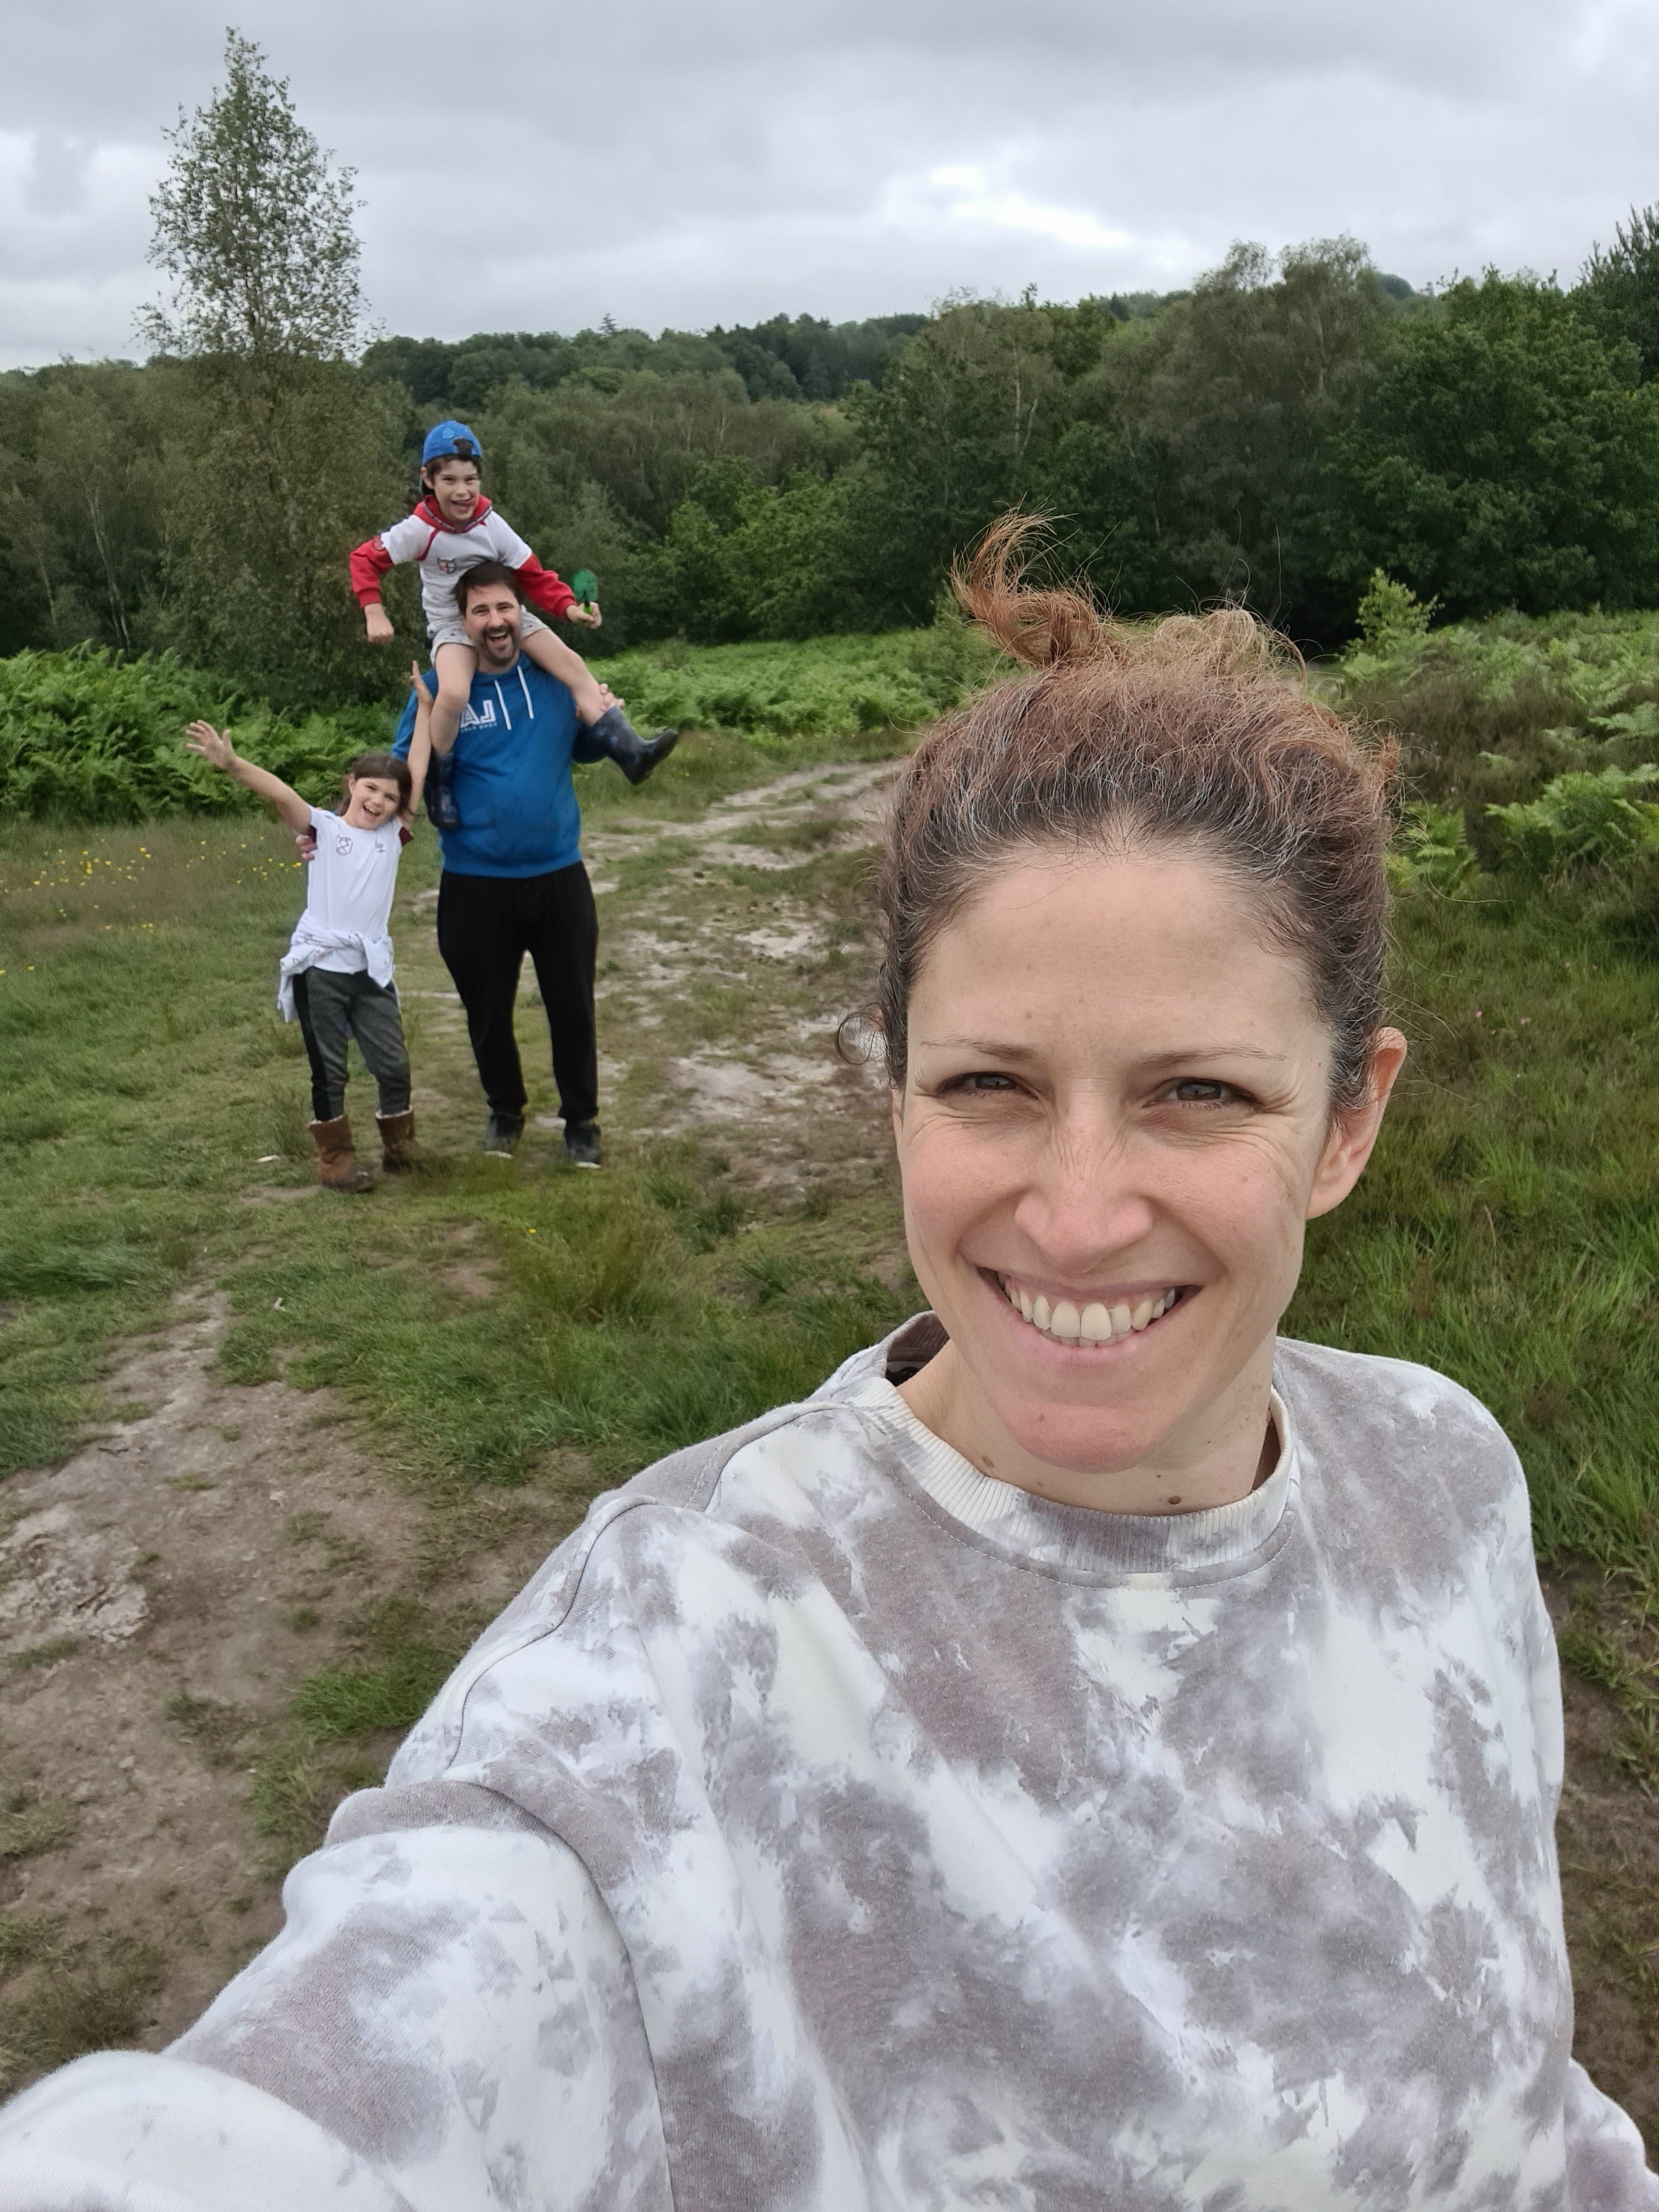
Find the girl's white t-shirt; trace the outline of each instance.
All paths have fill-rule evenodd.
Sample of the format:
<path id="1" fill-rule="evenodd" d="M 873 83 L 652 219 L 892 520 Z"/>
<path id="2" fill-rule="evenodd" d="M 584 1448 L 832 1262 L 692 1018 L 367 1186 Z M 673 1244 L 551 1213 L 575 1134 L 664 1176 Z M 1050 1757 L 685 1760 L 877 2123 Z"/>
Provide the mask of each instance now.
<path id="1" fill-rule="evenodd" d="M 309 818 L 318 849 L 309 866 L 307 905 L 295 930 L 295 939 L 309 934 L 348 933 L 368 941 L 386 934 L 402 844 L 398 817 L 375 829 L 356 829 L 337 815 L 313 807 Z M 368 965 L 362 948 L 355 945 L 329 951 L 319 956 L 315 966 L 338 973 L 358 973 Z"/>

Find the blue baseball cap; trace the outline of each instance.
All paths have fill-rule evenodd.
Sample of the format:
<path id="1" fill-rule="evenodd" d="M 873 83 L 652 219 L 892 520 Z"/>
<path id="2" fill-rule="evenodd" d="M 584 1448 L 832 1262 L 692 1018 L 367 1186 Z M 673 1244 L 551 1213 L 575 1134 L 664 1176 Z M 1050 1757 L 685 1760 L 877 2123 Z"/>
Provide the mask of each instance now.
<path id="1" fill-rule="evenodd" d="M 468 425 L 454 420 L 444 420 L 434 426 L 426 435 L 422 453 L 422 466 L 426 467 L 444 458 L 455 458 L 482 463 L 482 451 L 479 441 Z"/>

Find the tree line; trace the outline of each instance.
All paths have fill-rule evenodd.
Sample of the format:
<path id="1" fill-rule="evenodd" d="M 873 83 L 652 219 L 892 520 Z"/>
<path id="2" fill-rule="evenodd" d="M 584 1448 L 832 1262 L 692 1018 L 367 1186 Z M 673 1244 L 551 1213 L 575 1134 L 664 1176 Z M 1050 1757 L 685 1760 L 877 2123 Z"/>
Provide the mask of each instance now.
<path id="1" fill-rule="evenodd" d="M 805 315 L 699 333 L 619 331 L 372 339 L 364 326 L 351 177 L 319 149 L 256 47 L 231 33 L 221 91 L 173 132 L 151 253 L 171 289 L 141 326 L 149 357 L 0 376 L 0 652 L 88 640 L 127 651 L 166 647 L 285 700 L 382 696 L 396 672 L 367 647 L 343 580 L 346 549 L 407 508 L 421 434 L 440 415 L 460 413 L 482 436 L 487 490 L 548 562 L 600 574 L 611 648 L 678 635 L 694 641 L 789 637 L 927 620 L 952 557 L 1003 509 L 1023 504 L 1058 518 L 1058 558 L 1127 614 L 1241 598 L 1315 647 L 1343 641 L 1370 574 L 1381 568 L 1449 616 L 1659 605 L 1659 210 L 1636 210 L 1571 283 L 1491 270 L 1420 295 L 1345 237 L 1269 252 L 1244 243 L 1186 292 L 1054 302 L 953 297 L 931 311 L 838 325 Z M 393 600 L 411 647 L 421 641 L 412 591 Z"/>

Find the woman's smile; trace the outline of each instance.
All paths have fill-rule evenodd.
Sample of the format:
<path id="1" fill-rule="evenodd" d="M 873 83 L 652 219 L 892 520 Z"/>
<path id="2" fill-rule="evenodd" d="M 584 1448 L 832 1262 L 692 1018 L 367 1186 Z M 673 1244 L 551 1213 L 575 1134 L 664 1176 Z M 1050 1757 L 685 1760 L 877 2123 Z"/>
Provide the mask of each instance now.
<path id="1" fill-rule="evenodd" d="M 1024 1277 L 981 1268 L 981 1274 L 1034 1335 L 1073 1351 L 1090 1352 L 1121 1348 L 1162 1320 L 1192 1288 L 1180 1284 L 1115 1285 L 1075 1291 L 1037 1285 Z"/>

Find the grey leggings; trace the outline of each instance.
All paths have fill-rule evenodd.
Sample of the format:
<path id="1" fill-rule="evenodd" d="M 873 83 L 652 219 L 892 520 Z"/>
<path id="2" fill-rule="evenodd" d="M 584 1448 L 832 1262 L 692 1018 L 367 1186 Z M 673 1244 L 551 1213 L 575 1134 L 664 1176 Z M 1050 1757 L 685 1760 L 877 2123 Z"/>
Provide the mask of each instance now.
<path id="1" fill-rule="evenodd" d="M 409 1111 L 410 1095 L 410 1073 L 395 987 L 377 985 L 363 970 L 348 975 L 314 967 L 293 977 L 295 1002 L 310 1063 L 313 1120 L 331 1121 L 343 1113 L 349 1039 L 355 1035 L 364 1060 L 378 1085 L 380 1115 L 388 1118 Z"/>

